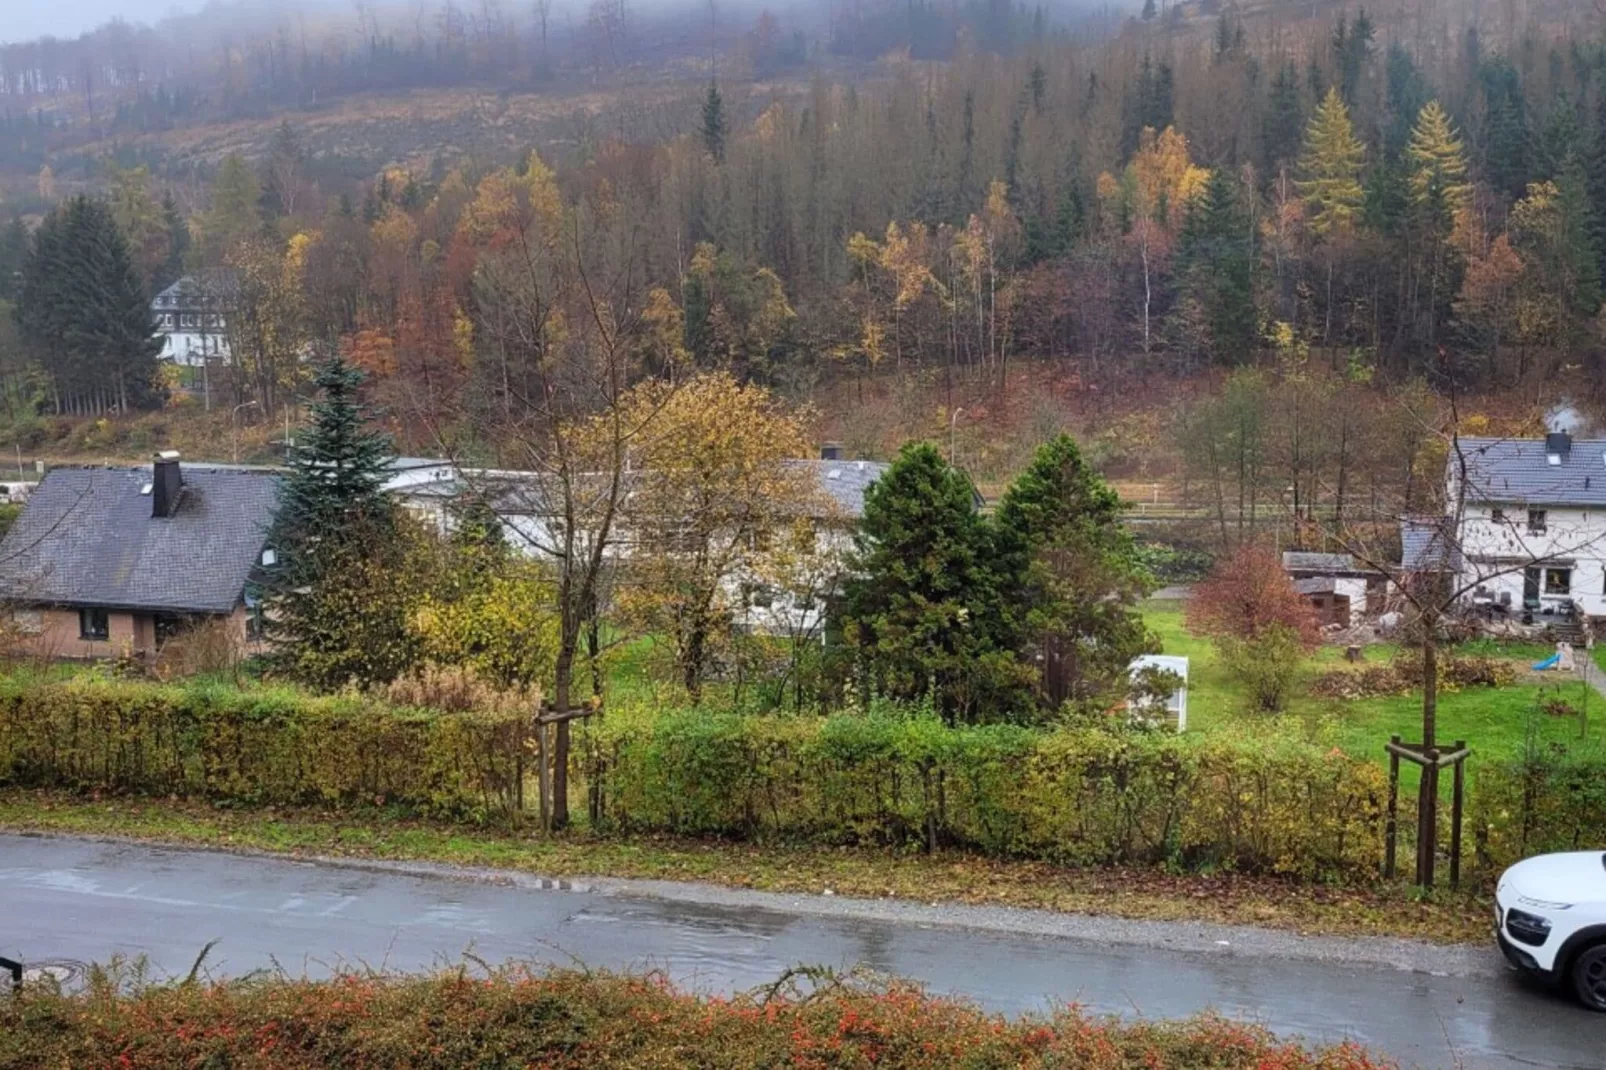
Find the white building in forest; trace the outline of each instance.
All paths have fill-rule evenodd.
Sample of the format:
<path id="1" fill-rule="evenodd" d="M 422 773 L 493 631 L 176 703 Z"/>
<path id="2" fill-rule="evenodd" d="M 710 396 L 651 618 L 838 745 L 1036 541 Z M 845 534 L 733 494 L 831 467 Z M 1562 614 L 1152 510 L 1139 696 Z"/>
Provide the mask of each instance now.
<path id="1" fill-rule="evenodd" d="M 157 294 L 150 309 L 164 341 L 161 359 L 185 366 L 200 366 L 207 363 L 228 363 L 230 356 L 225 309 L 229 287 L 225 276 L 215 274 L 210 276 L 185 276 Z"/>

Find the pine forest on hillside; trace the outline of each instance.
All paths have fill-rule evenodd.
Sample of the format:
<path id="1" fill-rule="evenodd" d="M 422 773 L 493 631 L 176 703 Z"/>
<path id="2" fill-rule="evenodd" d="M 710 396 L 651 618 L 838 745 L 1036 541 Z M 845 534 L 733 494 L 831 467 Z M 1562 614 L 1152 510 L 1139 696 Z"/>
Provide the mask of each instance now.
<path id="1" fill-rule="evenodd" d="M 510 463 L 508 432 L 563 350 L 603 347 L 635 378 L 717 369 L 814 405 L 824 428 L 862 455 L 890 456 L 904 437 L 1048 440 L 1072 409 L 1134 416 L 1100 462 L 1209 487 L 1220 533 L 1253 513 L 1264 483 L 1343 512 L 1346 498 L 1408 500 L 1419 472 L 1421 412 L 1451 396 L 1515 428 L 1555 397 L 1600 401 L 1606 230 L 1606 40 L 1588 3 L 1501 8 L 1184 4 L 1119 15 L 995 4 L 835 4 L 827 14 L 719 8 L 692 21 L 601 0 L 559 27 L 547 2 L 519 15 L 494 3 L 409 24 L 364 7 L 360 22 L 263 20 L 249 37 L 216 11 L 163 24 L 208 47 L 178 48 L 158 32 L 117 23 L 81 38 L 0 47 L 0 182 L 14 218 L 0 234 L 0 296 L 23 310 L 0 326 L 0 362 L 9 417 L 136 410 L 184 400 L 197 384 L 148 363 L 131 283 L 149 295 L 185 273 L 223 279 L 233 367 L 209 370 L 205 400 L 261 424 L 308 395 L 309 355 L 345 354 L 405 449 L 465 452 Z M 49 249 L 111 221 L 96 267 L 64 282 Z M 983 478 L 1003 478 L 1030 454 L 966 440 Z M 916 413 L 891 433 L 877 410 L 890 401 Z M 74 320 L 86 291 L 105 324 Z"/>

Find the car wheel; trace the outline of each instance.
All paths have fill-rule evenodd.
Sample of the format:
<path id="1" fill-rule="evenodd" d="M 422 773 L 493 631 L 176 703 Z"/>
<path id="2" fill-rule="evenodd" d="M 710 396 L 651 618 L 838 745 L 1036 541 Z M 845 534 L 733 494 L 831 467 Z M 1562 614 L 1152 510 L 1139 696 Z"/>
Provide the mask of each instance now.
<path id="1" fill-rule="evenodd" d="M 1606 942 L 1585 948 L 1575 959 L 1571 970 L 1574 989 L 1581 1002 L 1589 1009 L 1600 1012 L 1606 1012 Z"/>

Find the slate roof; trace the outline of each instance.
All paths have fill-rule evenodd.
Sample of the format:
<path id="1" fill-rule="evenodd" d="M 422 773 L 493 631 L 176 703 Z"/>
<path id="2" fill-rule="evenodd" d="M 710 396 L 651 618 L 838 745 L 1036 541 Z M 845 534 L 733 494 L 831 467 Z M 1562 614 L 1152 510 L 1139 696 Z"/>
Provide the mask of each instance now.
<path id="1" fill-rule="evenodd" d="M 392 485 L 393 492 L 414 499 L 451 499 L 473 490 L 488 495 L 496 511 L 512 515 L 534 515 L 548 508 L 557 497 L 556 489 L 549 495 L 541 492 L 542 475 L 533 472 L 471 470 L 466 478 L 462 476 L 411 483 L 397 478 Z M 821 488 L 847 517 L 856 519 L 863 516 L 865 491 L 890 468 L 885 462 L 799 459 L 784 462 L 787 466 L 814 474 Z M 639 476 L 639 472 L 626 477 L 627 488 Z"/>
<path id="2" fill-rule="evenodd" d="M 277 506 L 278 474 L 270 470 L 184 464 L 180 469 L 184 483 L 176 511 L 170 518 L 152 517 L 152 497 L 141 490 L 152 482 L 151 468 L 66 467 L 49 470 L 0 546 L 0 597 L 31 604 L 117 608 L 151 612 L 230 613 L 240 601 L 248 578 L 260 558 Z"/>
<path id="3" fill-rule="evenodd" d="M 212 309 L 236 297 L 239 284 L 234 273 L 226 268 L 181 277 L 153 297 L 152 308 L 158 311 L 171 310 Z"/>
<path id="4" fill-rule="evenodd" d="M 1460 551 L 1454 540 L 1447 537 L 1448 520 L 1435 518 L 1403 519 L 1400 524 L 1402 549 L 1401 559 L 1403 571 L 1419 573 L 1451 571 L 1461 572 L 1462 562 Z"/>
<path id="5" fill-rule="evenodd" d="M 1282 555 L 1282 565 L 1284 570 L 1290 572 L 1306 572 L 1328 574 L 1357 572 L 1361 570 L 1351 555 L 1343 553 L 1328 553 L 1293 551 L 1285 551 Z"/>
<path id="6" fill-rule="evenodd" d="M 1589 506 L 1606 506 L 1606 440 L 1573 440 L 1559 467 L 1548 464 L 1546 442 L 1542 439 L 1467 438 L 1459 443 L 1467 464 L 1466 498 L 1469 502 Z M 1454 475 L 1456 460 L 1454 455 L 1449 460 Z"/>
<path id="7" fill-rule="evenodd" d="M 786 462 L 791 467 L 813 470 L 820 485 L 846 516 L 857 519 L 863 516 L 865 492 L 891 467 L 883 462 L 812 459 L 804 459 Z"/>

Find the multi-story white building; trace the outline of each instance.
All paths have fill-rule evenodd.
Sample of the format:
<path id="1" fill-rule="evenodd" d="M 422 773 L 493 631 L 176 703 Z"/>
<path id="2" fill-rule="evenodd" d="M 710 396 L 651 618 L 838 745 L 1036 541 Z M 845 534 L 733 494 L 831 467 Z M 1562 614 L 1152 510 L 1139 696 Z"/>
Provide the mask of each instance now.
<path id="1" fill-rule="evenodd" d="M 185 366 L 200 366 L 207 363 L 228 362 L 230 354 L 225 310 L 226 282 L 222 277 L 208 278 L 185 276 L 157 294 L 152 303 L 152 313 L 165 342 L 160 358 Z"/>
<path id="2" fill-rule="evenodd" d="M 1463 438 L 1449 456 L 1447 478 L 1452 514 L 1459 513 L 1452 568 L 1469 601 L 1515 613 L 1552 615 L 1576 612 L 1586 618 L 1606 619 L 1606 440 L 1579 440 L 1562 431 L 1540 439 Z"/>

